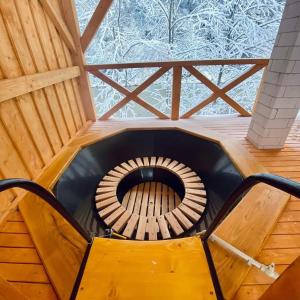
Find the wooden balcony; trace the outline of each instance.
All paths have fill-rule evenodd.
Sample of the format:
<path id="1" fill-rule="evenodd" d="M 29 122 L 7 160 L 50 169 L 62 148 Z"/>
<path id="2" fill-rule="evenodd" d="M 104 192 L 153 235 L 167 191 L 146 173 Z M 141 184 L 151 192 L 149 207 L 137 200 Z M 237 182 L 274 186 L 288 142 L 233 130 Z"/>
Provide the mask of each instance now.
<path id="1" fill-rule="evenodd" d="M 257 72 L 266 67 L 268 63 L 268 59 L 223 59 L 220 60 L 177 61 L 159 62 L 132 63 L 92 65 L 86 65 L 85 70 L 89 72 L 125 96 L 125 97 L 101 116 L 99 120 L 106 120 L 123 107 L 129 102 L 133 101 L 152 113 L 160 119 L 170 119 L 174 120 L 183 119 L 187 119 L 220 97 L 226 104 L 230 106 L 238 113 L 242 116 L 250 116 L 249 112 L 228 95 L 229 90 L 230 91 Z M 158 109 L 154 107 L 139 96 L 142 92 L 167 72 L 172 69 L 173 72 L 171 114 L 170 116 L 163 113 Z M 181 115 L 180 114 L 181 87 L 182 83 L 182 72 L 184 68 L 186 70 L 213 93 L 208 98 L 200 100 L 198 104 Z M 116 70 L 131 69 L 133 68 L 137 69 L 154 68 L 158 68 L 158 70 L 132 91 L 130 91 L 104 74 L 102 70 Z M 250 68 L 221 88 L 219 87 L 209 79 L 205 75 L 195 68 L 197 66 L 225 66 L 232 65 L 239 66 L 250 65 Z"/>

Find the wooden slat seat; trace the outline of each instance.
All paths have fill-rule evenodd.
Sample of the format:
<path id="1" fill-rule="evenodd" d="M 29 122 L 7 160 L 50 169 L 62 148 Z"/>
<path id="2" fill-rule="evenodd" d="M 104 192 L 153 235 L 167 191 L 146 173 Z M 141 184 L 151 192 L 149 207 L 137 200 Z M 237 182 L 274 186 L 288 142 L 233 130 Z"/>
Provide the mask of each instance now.
<path id="1" fill-rule="evenodd" d="M 115 231 L 129 238 L 140 240 L 149 240 L 166 239 L 183 234 L 185 230 L 189 230 L 193 225 L 199 221 L 207 203 L 205 187 L 197 173 L 182 163 L 178 161 L 168 158 L 151 156 L 131 159 L 116 166 L 103 177 L 99 184 L 95 194 L 96 208 L 99 212 L 99 216 L 103 219 L 104 223 Z M 181 180 L 184 190 L 184 199 L 181 199 L 175 190 L 169 186 L 163 183 L 154 181 L 148 182 L 143 182 L 134 186 L 125 193 L 122 200 L 118 199 L 117 192 L 118 186 L 122 179 L 134 171 L 141 168 L 162 168 L 171 172 L 177 176 Z"/>

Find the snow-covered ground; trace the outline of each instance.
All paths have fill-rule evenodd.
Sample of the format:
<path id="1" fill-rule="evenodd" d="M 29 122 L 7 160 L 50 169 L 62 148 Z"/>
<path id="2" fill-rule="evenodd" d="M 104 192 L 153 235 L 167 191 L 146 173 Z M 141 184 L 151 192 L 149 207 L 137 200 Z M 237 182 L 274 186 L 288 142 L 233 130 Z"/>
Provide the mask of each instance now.
<path id="1" fill-rule="evenodd" d="M 86 59 L 88 64 L 154 61 L 213 59 L 228 58 L 266 58 L 270 55 L 279 25 L 284 4 L 282 0 L 115 0 L 90 46 L 86 52 Z M 172 78 L 172 71 L 169 71 L 141 94 L 141 98 L 150 103 L 163 112 L 170 113 Z M 184 70 L 182 78 L 181 113 L 185 112 L 209 96 L 211 91 Z M 100 116 L 125 96 L 93 76 L 90 76 L 98 115 Z M 137 69 L 108 70 L 104 73 L 131 91 L 154 72 L 157 68 L 146 69 Z M 227 94 L 247 109 L 251 111 L 262 72 L 258 72 Z M 229 65 L 224 67 L 218 66 L 196 67 L 217 85 L 222 87 L 250 67 Z M 100 0 L 75 0 L 82 33 L 97 5 Z M 113 116 L 124 118 L 151 116 L 148 112 L 132 101 Z M 202 115 L 223 114 L 230 114 L 236 112 L 219 99 L 197 113 Z"/>

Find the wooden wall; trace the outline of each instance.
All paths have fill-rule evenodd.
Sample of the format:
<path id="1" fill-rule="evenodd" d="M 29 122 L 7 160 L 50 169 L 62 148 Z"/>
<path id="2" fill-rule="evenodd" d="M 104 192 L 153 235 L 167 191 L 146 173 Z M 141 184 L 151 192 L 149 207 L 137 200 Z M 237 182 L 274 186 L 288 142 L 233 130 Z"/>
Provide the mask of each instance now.
<path id="1" fill-rule="evenodd" d="M 0 0 L 0 158 L 0 179 L 18 177 L 34 179 L 39 175 L 45 166 L 51 162 L 53 158 L 76 134 L 87 123 L 87 119 L 91 119 L 84 108 L 86 104 L 81 101 L 78 81 L 82 66 L 72 67 L 74 62 L 78 63 L 78 50 L 73 42 L 72 29 L 68 30 L 70 26 L 64 19 L 61 4 L 58 0 Z M 14 202 L 20 191 L 15 190 L 5 192 L 0 194 L 0 219 L 13 206 Z M 72 0 L 65 0 L 64 4 L 72 5 Z"/>

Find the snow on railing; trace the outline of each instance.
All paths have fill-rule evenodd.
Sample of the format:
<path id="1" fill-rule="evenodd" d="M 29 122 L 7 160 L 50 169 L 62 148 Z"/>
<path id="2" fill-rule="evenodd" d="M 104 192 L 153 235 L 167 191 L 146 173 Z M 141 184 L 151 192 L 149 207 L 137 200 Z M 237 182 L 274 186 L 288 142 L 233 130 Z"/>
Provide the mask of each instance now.
<path id="1" fill-rule="evenodd" d="M 157 62 L 124 63 L 117 64 L 86 65 L 85 70 L 92 74 L 120 93 L 125 95 L 125 97 L 106 111 L 99 119 L 104 120 L 109 118 L 132 100 L 161 119 L 168 119 L 177 120 L 180 118 L 188 118 L 208 105 L 220 98 L 242 116 L 250 116 L 250 113 L 231 97 L 228 92 L 259 71 L 268 65 L 269 59 L 224 59 L 220 60 L 177 61 Z M 140 94 L 163 75 L 171 69 L 173 70 L 171 96 L 171 116 L 166 114 L 141 98 Z M 185 70 L 204 85 L 212 92 L 207 98 L 200 102 L 192 108 L 180 115 L 180 102 L 182 86 L 182 76 L 183 70 Z M 131 69 L 133 68 L 137 69 L 148 68 L 160 68 L 139 85 L 131 91 L 110 78 L 100 70 L 116 70 Z M 225 66 L 227 65 L 251 65 L 251 67 L 239 76 L 221 88 L 195 67 L 200 66 Z"/>

